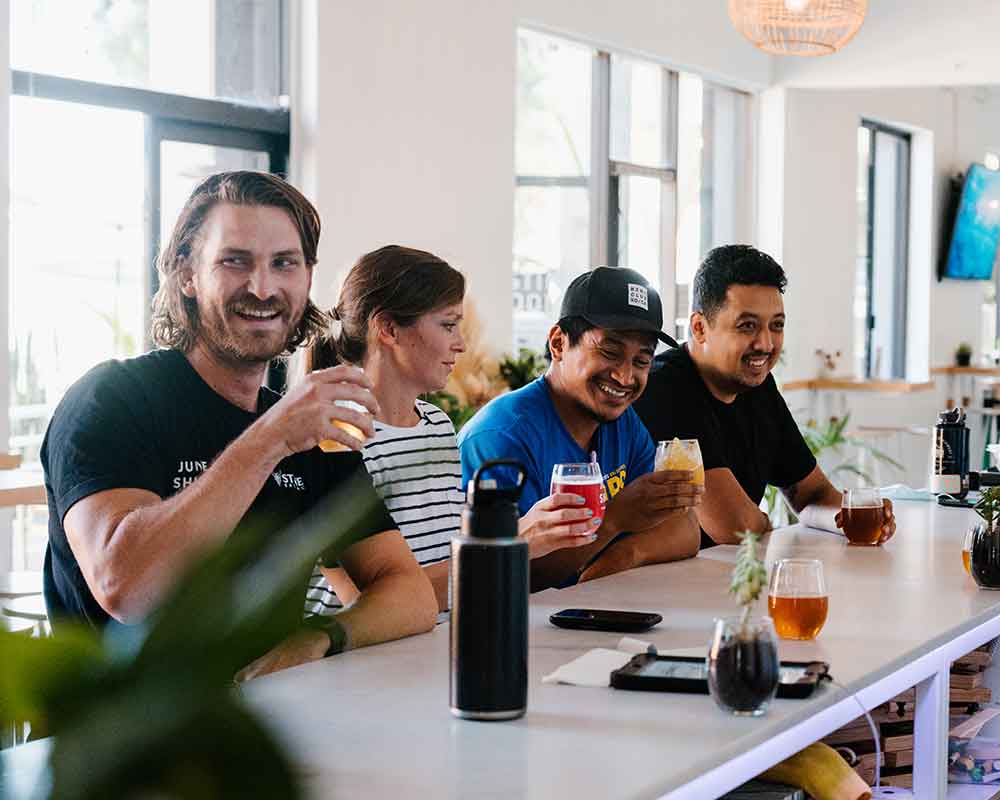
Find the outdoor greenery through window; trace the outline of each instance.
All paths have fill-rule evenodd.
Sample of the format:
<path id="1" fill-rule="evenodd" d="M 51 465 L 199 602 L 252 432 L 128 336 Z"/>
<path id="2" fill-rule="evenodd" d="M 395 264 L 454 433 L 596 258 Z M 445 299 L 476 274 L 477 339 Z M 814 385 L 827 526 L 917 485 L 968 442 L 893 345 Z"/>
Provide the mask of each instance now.
<path id="1" fill-rule="evenodd" d="M 700 259 L 713 245 L 750 240 L 750 95 L 648 61 L 610 52 L 523 28 L 518 33 L 515 220 L 513 264 L 513 346 L 542 350 L 546 333 L 556 319 L 562 292 L 573 278 L 594 265 L 628 266 L 641 272 L 662 293 L 666 328 L 684 336 L 689 312 L 689 286 Z"/>

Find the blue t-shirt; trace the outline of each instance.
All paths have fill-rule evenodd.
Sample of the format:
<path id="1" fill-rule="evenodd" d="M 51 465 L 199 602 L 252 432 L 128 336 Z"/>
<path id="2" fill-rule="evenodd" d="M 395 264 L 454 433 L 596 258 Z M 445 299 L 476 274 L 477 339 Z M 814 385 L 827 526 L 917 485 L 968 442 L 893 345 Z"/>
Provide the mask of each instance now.
<path id="1" fill-rule="evenodd" d="M 521 515 L 525 514 L 539 499 L 548 496 L 553 466 L 558 463 L 578 463 L 591 461 L 590 451 L 582 449 L 565 428 L 552 401 L 548 385 L 543 376 L 524 387 L 494 399 L 477 413 L 461 431 L 458 439 L 464 488 L 477 468 L 487 460 L 503 458 L 516 459 L 526 467 L 526 478 L 519 504 Z M 591 442 L 603 474 L 606 496 L 610 500 L 631 480 L 654 469 L 655 449 L 650 434 L 630 407 L 614 422 L 600 424 Z M 513 474 L 506 476 L 498 469 L 498 479 L 513 479 Z"/>

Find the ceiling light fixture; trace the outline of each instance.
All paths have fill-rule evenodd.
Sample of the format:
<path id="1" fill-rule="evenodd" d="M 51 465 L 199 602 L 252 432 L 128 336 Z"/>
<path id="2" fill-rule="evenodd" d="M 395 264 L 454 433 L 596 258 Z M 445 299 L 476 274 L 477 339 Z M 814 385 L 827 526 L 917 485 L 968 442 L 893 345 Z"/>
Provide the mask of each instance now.
<path id="1" fill-rule="evenodd" d="M 729 15 L 736 29 L 757 47 L 765 52 L 778 55 L 817 56 L 831 54 L 842 48 L 860 29 L 867 11 L 868 0 L 728 0 Z"/>

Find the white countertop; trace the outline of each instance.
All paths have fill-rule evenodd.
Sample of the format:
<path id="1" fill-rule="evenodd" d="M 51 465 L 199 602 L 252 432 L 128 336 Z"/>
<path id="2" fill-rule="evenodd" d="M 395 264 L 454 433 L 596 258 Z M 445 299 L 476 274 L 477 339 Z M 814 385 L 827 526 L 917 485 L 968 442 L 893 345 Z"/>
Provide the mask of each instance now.
<path id="1" fill-rule="evenodd" d="M 652 797 L 664 795 L 705 799 L 704 789 L 682 788 L 712 770 L 736 785 L 784 756 L 770 744 L 774 739 L 790 753 L 858 715 L 841 690 L 828 686 L 806 701 L 776 701 L 763 719 L 732 718 L 719 711 L 708 696 L 631 692 L 541 684 L 541 677 L 593 646 L 613 647 L 620 634 L 560 630 L 547 623 L 549 613 L 569 606 L 658 611 L 665 621 L 643 636 L 661 650 L 707 645 L 713 617 L 735 612 L 726 592 L 735 547 L 719 547 L 688 561 L 645 568 L 560 591 L 552 590 L 532 596 L 528 713 L 521 721 L 488 723 L 455 720 L 448 710 L 448 625 L 440 625 L 430 634 L 345 654 L 254 681 L 243 690 L 251 705 L 285 740 L 315 797 Z M 816 642 L 781 642 L 781 658 L 828 660 L 833 677 L 853 690 L 866 689 L 865 701 L 873 706 L 902 690 L 885 676 L 901 677 L 922 657 L 948 656 L 947 643 L 972 649 L 969 640 L 1000 613 L 1000 593 L 978 590 L 963 569 L 959 553 L 964 532 L 976 518 L 971 511 L 911 502 L 897 504 L 898 535 L 882 548 L 849 548 L 841 537 L 796 526 L 773 533 L 768 544 L 768 561 L 784 556 L 811 556 L 823 559 L 830 593 L 829 619 Z"/>

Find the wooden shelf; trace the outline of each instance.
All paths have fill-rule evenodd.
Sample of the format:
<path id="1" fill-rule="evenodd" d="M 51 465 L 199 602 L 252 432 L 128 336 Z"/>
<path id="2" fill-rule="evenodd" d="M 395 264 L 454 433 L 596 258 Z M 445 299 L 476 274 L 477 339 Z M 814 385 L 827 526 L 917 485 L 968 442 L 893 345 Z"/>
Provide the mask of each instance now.
<path id="1" fill-rule="evenodd" d="M 813 391 L 845 391 L 874 392 L 890 394 L 906 394 L 934 389 L 935 385 L 934 381 L 922 382 L 910 382 L 899 380 L 863 380 L 851 378 L 818 378 L 813 379 L 786 381 L 779 387 L 783 391 L 808 390 Z"/>
<path id="2" fill-rule="evenodd" d="M 1000 377 L 1000 367 L 975 367 L 971 366 L 965 367 L 953 366 L 937 367 L 930 369 L 931 375 L 982 376 L 989 376 Z"/>

